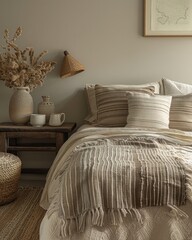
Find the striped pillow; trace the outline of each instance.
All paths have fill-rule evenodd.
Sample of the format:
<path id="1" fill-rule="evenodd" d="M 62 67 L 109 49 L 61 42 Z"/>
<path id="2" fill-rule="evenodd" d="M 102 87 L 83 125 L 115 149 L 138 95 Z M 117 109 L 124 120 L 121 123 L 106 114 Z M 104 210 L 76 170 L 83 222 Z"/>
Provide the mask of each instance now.
<path id="1" fill-rule="evenodd" d="M 85 91 L 87 96 L 89 109 L 89 115 L 85 120 L 89 122 L 90 123 L 96 123 L 97 121 L 97 114 L 98 108 L 97 110 L 96 95 L 95 88 L 96 84 L 86 84 L 85 87 Z M 152 83 L 148 83 L 139 85 L 101 85 L 99 86 L 106 87 L 111 87 L 114 89 L 118 89 L 123 87 L 128 88 L 143 88 L 153 86 L 155 89 L 155 93 L 159 94 L 160 90 L 160 83 L 158 82 L 150 82 Z"/>
<path id="2" fill-rule="evenodd" d="M 127 94 L 128 101 L 128 105 L 129 113 L 127 119 L 127 123 L 126 127 L 146 128 L 169 128 L 169 116 L 170 108 L 172 97 L 170 96 L 153 95 L 137 93 L 129 92 Z"/>
<path id="3" fill-rule="evenodd" d="M 170 123 L 169 127 L 171 128 L 188 131 L 192 131 L 192 94 L 188 94 L 186 95 L 174 96 L 172 99 L 171 107 L 170 112 Z"/>
<path id="4" fill-rule="evenodd" d="M 152 86 L 144 88 L 135 88 L 128 86 L 123 86 L 123 85 L 116 87 L 118 86 L 112 86 L 108 87 L 99 85 L 95 85 L 95 92 L 97 108 L 97 117 L 96 124 L 99 126 L 103 126 L 116 127 L 125 126 L 128 113 L 128 109 L 127 96 L 126 92 L 129 91 L 143 92 L 144 93 L 154 94 L 154 87 Z"/>

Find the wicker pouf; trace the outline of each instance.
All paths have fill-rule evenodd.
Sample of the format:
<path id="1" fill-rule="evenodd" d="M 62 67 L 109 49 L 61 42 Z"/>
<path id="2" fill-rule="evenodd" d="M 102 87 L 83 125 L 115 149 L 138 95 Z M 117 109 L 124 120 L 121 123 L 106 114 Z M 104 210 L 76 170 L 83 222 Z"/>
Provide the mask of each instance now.
<path id="1" fill-rule="evenodd" d="M 16 198 L 17 194 L 18 186 L 19 181 L 21 172 L 21 161 L 17 156 L 13 155 L 14 154 L 0 152 L 0 205 L 11 202 L 12 201 Z"/>

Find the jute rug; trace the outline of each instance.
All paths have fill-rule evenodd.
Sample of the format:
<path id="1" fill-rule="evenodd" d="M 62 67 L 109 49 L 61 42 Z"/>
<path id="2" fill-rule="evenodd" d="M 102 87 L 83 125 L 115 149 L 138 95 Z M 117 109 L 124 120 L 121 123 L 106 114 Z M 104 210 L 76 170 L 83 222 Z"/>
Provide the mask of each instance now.
<path id="1" fill-rule="evenodd" d="M 40 223 L 46 211 L 39 206 L 39 201 L 42 193 L 42 189 L 38 188 L 19 188 L 18 195 L 16 200 L 6 205 L 0 206 L 0 240 L 39 240 L 39 231 Z"/>

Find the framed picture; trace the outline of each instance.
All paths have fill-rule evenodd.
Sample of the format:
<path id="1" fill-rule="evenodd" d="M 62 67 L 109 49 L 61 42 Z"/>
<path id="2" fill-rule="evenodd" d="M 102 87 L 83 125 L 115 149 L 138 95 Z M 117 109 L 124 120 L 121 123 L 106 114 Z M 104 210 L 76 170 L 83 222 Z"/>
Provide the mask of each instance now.
<path id="1" fill-rule="evenodd" d="M 144 0 L 144 36 L 192 36 L 192 0 Z"/>

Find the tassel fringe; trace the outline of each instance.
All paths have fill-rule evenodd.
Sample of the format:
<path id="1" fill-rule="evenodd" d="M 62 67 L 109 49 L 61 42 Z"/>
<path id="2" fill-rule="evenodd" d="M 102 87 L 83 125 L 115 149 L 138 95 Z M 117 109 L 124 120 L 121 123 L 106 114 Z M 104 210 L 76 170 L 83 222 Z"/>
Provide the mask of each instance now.
<path id="1" fill-rule="evenodd" d="M 93 225 L 103 227 L 105 222 L 109 222 L 112 225 L 118 225 L 118 224 L 123 222 L 123 218 L 127 217 L 128 216 L 135 219 L 139 224 L 143 224 L 142 216 L 141 215 L 139 210 L 137 209 L 130 209 L 132 210 L 124 209 L 120 209 L 114 210 L 116 209 L 109 209 L 105 214 L 103 210 L 104 209 L 98 208 L 90 210 L 89 210 L 78 216 L 78 217 L 65 220 L 66 219 L 60 218 L 60 223 L 61 229 L 60 233 L 61 237 L 64 237 L 69 236 L 74 232 L 84 232 L 87 226 L 93 226 Z"/>

